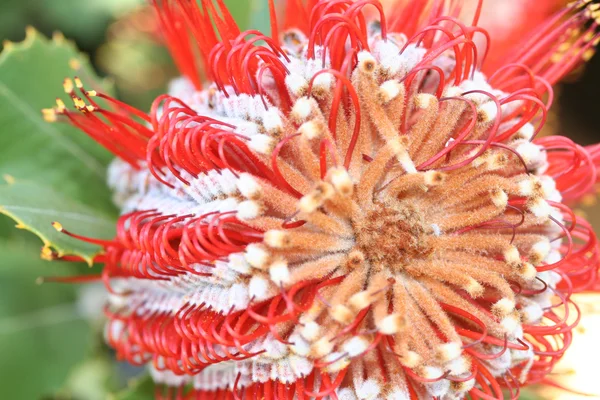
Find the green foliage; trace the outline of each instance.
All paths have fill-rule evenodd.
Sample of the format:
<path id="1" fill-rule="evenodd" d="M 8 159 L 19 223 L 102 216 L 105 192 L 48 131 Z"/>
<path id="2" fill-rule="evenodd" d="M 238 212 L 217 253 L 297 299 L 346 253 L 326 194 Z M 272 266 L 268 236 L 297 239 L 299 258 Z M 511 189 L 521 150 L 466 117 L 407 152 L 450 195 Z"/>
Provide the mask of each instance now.
<path id="1" fill-rule="evenodd" d="M 76 287 L 69 285 L 58 285 L 52 284 L 36 285 L 36 278 L 42 275 L 69 275 L 73 273 L 72 266 L 58 263 L 49 263 L 39 259 L 35 251 L 26 240 L 17 235 L 18 239 L 0 238 L 0 291 L 2 298 L 0 305 L 0 374 L 2 378 L 2 398 L 11 399 L 38 399 L 54 393 L 59 390 L 72 367 L 86 356 L 91 337 L 88 325 L 81 317 L 76 304 Z"/>
<path id="2" fill-rule="evenodd" d="M 105 167 L 111 159 L 111 155 L 80 131 L 66 124 L 49 124 L 42 118 L 41 109 L 54 106 L 56 96 L 69 100 L 61 86 L 65 77 L 78 75 L 92 87 L 108 91 L 106 87 L 95 75 L 86 58 L 80 54 L 72 44 L 59 36 L 49 41 L 33 29 L 29 29 L 25 42 L 7 45 L 0 55 L 0 124 L 3 128 L 0 134 L 0 174 L 47 184 L 59 191 L 86 204 L 108 212 L 114 212 L 105 182 Z"/>
<path id="3" fill-rule="evenodd" d="M 58 222 L 66 229 L 75 233 L 87 236 L 111 239 L 114 235 L 114 220 L 58 192 L 53 189 L 36 183 L 15 181 L 0 186 L 0 213 L 7 215 L 17 222 L 17 227 L 30 231 L 35 234 L 43 241 L 45 248 L 56 252 L 58 256 L 67 255 L 79 255 L 91 265 L 94 256 L 100 252 L 101 248 L 70 237 L 63 233 L 59 232 L 52 226 L 52 222 Z"/>
<path id="4" fill-rule="evenodd" d="M 117 373 L 112 357 L 108 354 L 103 354 L 87 359 L 83 362 L 73 366 L 72 371 L 65 384 L 62 388 L 60 392 L 70 395 L 72 399 L 99 400 L 106 400 L 110 395 L 111 389 L 116 386 L 117 377 L 114 375 Z"/>
<path id="5" fill-rule="evenodd" d="M 32 0 L 38 2 L 38 11 L 44 13 L 44 20 L 52 23 L 51 29 L 58 27 L 70 38 L 77 38 L 78 44 L 86 47 L 97 45 L 104 40 L 105 30 L 108 25 L 114 17 L 135 7 L 144 4 L 145 0 L 54 0 L 50 1 L 44 0 Z"/>
<path id="6" fill-rule="evenodd" d="M 62 222 L 65 227 L 83 235 L 111 238 L 114 233 L 114 211 L 105 182 L 105 168 L 112 157 L 81 132 L 64 124 L 49 124 L 42 119 L 41 108 L 52 107 L 57 96 L 67 100 L 61 86 L 64 77 L 80 75 L 88 85 L 107 91 L 111 91 L 93 72 L 86 57 L 80 54 L 73 45 L 59 35 L 50 41 L 32 29 L 28 29 L 25 41 L 21 43 L 8 43 L 0 55 L 0 173 L 7 182 L 0 184 L 0 212 L 14 219 L 19 227 L 33 232 L 41 238 L 45 247 L 59 254 L 76 254 L 89 261 L 100 249 L 60 234 L 51 225 L 52 220 Z M 30 235 L 15 229 L 9 218 L 0 215 L 0 372 L 3 382 L 2 397 L 9 399 L 33 399 L 48 398 L 61 389 L 74 366 L 82 362 L 88 353 L 91 336 L 90 329 L 76 303 L 78 287 L 73 285 L 47 284 L 35 285 L 38 276 L 75 275 L 77 267 L 64 263 L 49 263 L 39 258 L 39 243 Z"/>
<path id="7" fill-rule="evenodd" d="M 154 384 L 150 376 L 146 375 L 129 383 L 128 388 L 116 394 L 109 396 L 109 400 L 146 400 L 154 398 L 155 388 Z"/>
<path id="8" fill-rule="evenodd" d="M 145 0 L 18 0 L 2 0 L 2 11 L 0 15 L 0 38 L 7 38 L 11 40 L 20 40 L 23 35 L 23 28 L 28 24 L 34 25 L 43 32 L 50 32 L 59 29 L 69 37 L 77 40 L 78 44 L 87 49 L 92 49 L 104 41 L 106 27 L 112 19 L 132 8 L 144 4 Z"/>

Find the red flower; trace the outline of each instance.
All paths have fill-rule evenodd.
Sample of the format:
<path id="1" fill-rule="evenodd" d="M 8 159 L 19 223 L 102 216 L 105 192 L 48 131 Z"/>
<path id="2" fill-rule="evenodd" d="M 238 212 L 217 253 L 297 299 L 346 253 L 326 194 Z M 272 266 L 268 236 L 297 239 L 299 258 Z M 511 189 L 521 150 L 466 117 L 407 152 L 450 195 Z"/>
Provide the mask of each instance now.
<path id="1" fill-rule="evenodd" d="M 171 388 L 157 395 L 178 398 L 304 399 L 325 397 L 341 399 L 502 398 L 503 386 L 517 399 L 520 385 L 542 381 L 569 346 L 579 311 L 569 296 L 597 282 L 598 244 L 591 227 L 564 205 L 591 191 L 597 181 L 600 147 L 583 148 L 563 137 L 536 138 L 552 102 L 552 85 L 590 55 L 597 41 L 597 5 L 579 0 L 546 22 L 488 78 L 479 71 L 487 56 L 473 44 L 476 37 L 491 39 L 477 24 L 480 6 L 471 24 L 458 20 L 460 1 L 412 1 L 386 16 L 377 0 L 289 0 L 281 35 L 271 2 L 272 38 L 255 31 L 241 32 L 221 1 L 154 0 L 164 35 L 184 78 L 173 83 L 170 94 L 159 97 L 148 115 L 67 79 L 65 86 L 80 113 L 61 105 L 45 112 L 48 119 L 67 119 L 119 156 L 110 169 L 110 183 L 123 212 L 114 241 L 96 241 L 105 247 L 103 276 L 110 293 L 106 338 L 121 358 L 136 364 L 150 364 L 155 380 Z M 101 107 L 98 96 L 112 105 Z"/>
<path id="2" fill-rule="evenodd" d="M 505 58 L 511 52 L 517 51 L 523 38 L 532 32 L 556 11 L 568 2 L 561 0 L 505 0 L 500 2 L 484 1 L 478 25 L 484 28 L 493 37 L 492 46 L 485 63 L 482 67 L 483 72 L 492 74 L 495 70 L 506 63 Z M 472 15 L 480 0 L 465 0 L 466 4 L 462 15 Z M 476 38 L 476 42 L 481 45 L 486 45 L 484 40 Z"/>

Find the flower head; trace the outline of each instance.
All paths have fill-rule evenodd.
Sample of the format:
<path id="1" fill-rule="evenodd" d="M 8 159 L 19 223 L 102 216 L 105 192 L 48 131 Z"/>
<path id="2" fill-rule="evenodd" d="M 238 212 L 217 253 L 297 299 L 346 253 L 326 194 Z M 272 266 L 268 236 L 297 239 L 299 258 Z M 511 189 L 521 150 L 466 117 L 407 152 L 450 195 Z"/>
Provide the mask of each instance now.
<path id="1" fill-rule="evenodd" d="M 458 20 L 460 1 L 411 1 L 387 16 L 377 0 L 288 1 L 284 29 L 280 30 L 271 1 L 272 37 L 256 31 L 240 32 L 222 1 L 154 0 L 168 46 L 184 76 L 146 114 L 105 95 L 84 88 L 80 80 L 64 82 L 78 113 L 61 104 L 45 113 L 48 119 L 67 119 L 117 155 L 108 180 L 123 211 L 114 241 L 95 241 L 105 247 L 103 276 L 110 292 L 106 338 L 121 357 L 135 364 L 150 364 L 154 379 L 192 398 L 336 398 L 340 399 L 501 398 L 503 386 L 516 398 L 520 385 L 543 380 L 568 347 L 576 311 L 569 294 L 595 284 L 599 249 L 592 228 L 563 204 L 587 194 L 597 181 L 598 147 L 583 148 L 562 137 L 536 138 L 552 102 L 552 85 L 590 55 L 597 41 L 597 4 L 578 0 L 544 24 L 489 77 L 479 72 L 494 41 L 477 24 L 480 6 L 469 23 Z M 490 49 L 475 46 L 475 37 L 485 37 Z"/>

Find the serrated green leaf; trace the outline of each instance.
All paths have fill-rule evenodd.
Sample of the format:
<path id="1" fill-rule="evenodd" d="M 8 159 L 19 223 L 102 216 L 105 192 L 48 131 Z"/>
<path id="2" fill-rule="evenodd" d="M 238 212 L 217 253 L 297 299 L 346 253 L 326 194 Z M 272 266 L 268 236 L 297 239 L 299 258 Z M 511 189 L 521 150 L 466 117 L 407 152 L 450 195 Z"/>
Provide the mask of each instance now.
<path id="1" fill-rule="evenodd" d="M 108 212 L 114 212 L 105 182 L 105 169 L 112 156 L 83 133 L 67 124 L 44 122 L 40 109 L 54 106 L 56 96 L 69 100 L 61 87 L 65 77 L 79 75 L 91 87 L 108 90 L 94 73 L 86 57 L 80 54 L 71 42 L 67 41 L 59 35 L 51 41 L 30 28 L 24 41 L 20 43 L 9 43 L 0 54 L 0 147 L 0 175 L 11 175 L 18 179 L 25 179 L 51 185 L 61 192 L 83 203 Z"/>
<path id="2" fill-rule="evenodd" d="M 68 275 L 74 272 L 71 265 L 44 262 L 36 256 L 34 247 L 28 241 L 0 240 L 0 342 L 0 376 L 2 376 L 2 399 L 40 399 L 53 394 L 61 388 L 73 365 L 83 360 L 87 354 L 91 338 L 89 327 L 78 311 L 75 286 L 48 284 L 40 286 L 34 282 L 39 275 Z"/>
<path id="3" fill-rule="evenodd" d="M 155 390 L 155 386 L 150 376 L 146 375 L 147 376 L 142 377 L 131 382 L 128 388 L 116 394 L 109 396 L 108 400 L 146 400 L 154 398 Z"/>
<path id="4" fill-rule="evenodd" d="M 17 181 L 0 185 L 0 214 L 4 214 L 17 221 L 17 227 L 28 230 L 35 234 L 43 241 L 45 248 L 52 249 L 60 256 L 68 254 L 80 256 L 90 264 L 101 248 L 70 237 L 63 233 L 59 232 L 52 226 L 52 222 L 59 222 L 66 229 L 74 233 L 95 238 L 104 238 L 109 239 L 114 237 L 115 224 L 112 218 L 90 208 L 48 187 L 36 183 Z"/>

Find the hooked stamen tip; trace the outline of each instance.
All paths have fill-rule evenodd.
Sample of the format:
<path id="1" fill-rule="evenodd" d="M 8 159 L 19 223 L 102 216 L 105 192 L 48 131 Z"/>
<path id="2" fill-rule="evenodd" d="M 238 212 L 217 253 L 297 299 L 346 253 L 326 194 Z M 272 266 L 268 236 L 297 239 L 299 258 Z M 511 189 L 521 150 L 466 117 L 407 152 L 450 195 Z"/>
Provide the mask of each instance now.
<path id="1" fill-rule="evenodd" d="M 54 221 L 50 224 L 59 232 L 63 232 L 63 228 L 62 224 L 56 221 Z"/>

